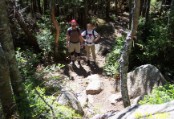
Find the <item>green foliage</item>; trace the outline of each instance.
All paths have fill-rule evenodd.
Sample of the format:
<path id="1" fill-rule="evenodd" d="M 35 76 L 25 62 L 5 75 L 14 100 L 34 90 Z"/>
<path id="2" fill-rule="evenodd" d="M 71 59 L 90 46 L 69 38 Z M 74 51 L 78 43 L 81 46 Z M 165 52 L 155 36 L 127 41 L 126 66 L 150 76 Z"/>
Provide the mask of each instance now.
<path id="1" fill-rule="evenodd" d="M 66 65 L 60 64 L 54 64 L 52 65 L 46 66 L 43 71 L 45 73 L 53 72 L 54 71 L 58 71 Z"/>
<path id="2" fill-rule="evenodd" d="M 150 95 L 146 95 L 142 101 L 140 101 L 140 104 L 160 104 L 168 102 L 174 100 L 174 85 L 172 84 L 168 84 L 164 86 L 160 86 L 158 87 L 153 89 L 152 93 Z"/>
<path id="3" fill-rule="evenodd" d="M 44 17 L 43 15 L 42 20 L 40 20 L 37 24 L 40 30 L 39 31 L 36 35 L 38 44 L 39 44 L 39 46 L 43 51 L 44 56 L 46 57 L 51 54 L 51 56 L 52 56 L 55 50 L 55 46 L 54 42 L 55 38 L 55 28 L 53 28 L 50 18 L 51 17 L 45 16 Z M 67 54 L 67 50 L 65 46 L 66 46 L 65 37 L 67 25 L 63 22 L 60 22 L 61 31 L 58 43 L 59 45 L 58 53 L 59 57 L 64 58 L 65 58 L 66 54 Z"/>
<path id="4" fill-rule="evenodd" d="M 167 72 L 174 73 L 173 66 L 173 62 L 174 62 L 173 58 L 174 56 L 174 52 L 171 51 L 174 50 L 174 46 L 170 38 L 169 39 L 168 29 L 166 25 L 167 20 L 165 19 L 158 19 L 154 18 L 156 19 L 150 19 L 150 20 L 146 25 L 144 19 L 140 19 L 139 26 L 138 39 L 139 40 L 135 41 L 135 47 L 133 47 L 133 50 L 130 57 L 130 69 L 131 69 L 137 66 L 148 63 L 152 64 L 156 66 L 160 69 L 161 72 Z M 145 30 L 145 28 L 148 28 L 148 31 Z"/>
<path id="5" fill-rule="evenodd" d="M 31 76 L 31 75 L 34 71 L 34 65 L 38 64 L 39 63 L 39 59 L 40 55 L 38 53 L 36 56 L 36 54 L 32 52 L 27 50 L 28 51 L 22 51 L 19 47 L 16 51 L 16 58 L 18 63 L 18 67 L 20 71 L 22 76 L 25 77 Z"/>
<path id="6" fill-rule="evenodd" d="M 42 16 L 42 21 L 39 21 L 37 24 L 40 30 L 37 34 L 36 37 L 37 37 L 37 41 L 39 45 L 40 48 L 46 53 L 52 52 L 53 51 L 53 47 L 52 46 L 54 41 L 54 37 L 51 31 L 51 22 L 49 17 L 45 16 L 43 18 Z"/>
<path id="7" fill-rule="evenodd" d="M 161 7 L 162 1 L 156 0 L 151 0 L 151 4 L 150 11 L 153 13 L 160 11 Z"/>
<path id="8" fill-rule="evenodd" d="M 75 118 L 80 118 L 80 115 L 76 114 L 75 111 L 68 107 L 63 106 L 59 105 L 56 101 L 56 97 L 52 96 L 47 96 L 46 97 L 44 88 L 36 87 L 35 86 L 34 90 L 31 84 L 32 83 L 25 84 L 26 88 L 26 91 L 28 91 L 28 97 L 30 102 L 30 106 L 32 109 L 32 117 L 35 118 L 40 118 L 49 119 L 53 117 L 53 113 L 54 113 L 56 118 L 70 119 Z"/>
<path id="9" fill-rule="evenodd" d="M 78 114 L 72 109 L 68 107 L 60 105 L 56 102 L 56 97 L 51 95 L 46 95 L 45 89 L 46 88 L 39 86 L 43 84 L 37 80 L 35 74 L 36 70 L 34 65 L 35 65 L 39 62 L 38 57 L 37 55 L 30 51 L 21 51 L 19 48 L 16 52 L 16 60 L 17 58 L 19 68 L 23 78 L 25 79 L 24 84 L 25 91 L 28 97 L 29 104 L 31 108 L 31 110 L 26 109 L 25 104 L 21 107 L 24 111 L 23 115 L 28 116 L 26 115 L 31 114 L 26 111 L 30 111 L 31 112 L 32 116 L 32 118 L 41 119 L 39 118 L 45 119 L 49 119 L 53 117 L 53 110 L 55 114 L 55 118 L 60 119 L 65 119 L 80 118 L 82 117 Z M 48 66 L 43 70 L 45 73 L 59 71 L 65 65 L 59 64 Z M 53 77 L 52 80 L 56 80 L 60 78 L 58 77 Z"/>
<path id="10" fill-rule="evenodd" d="M 117 37 L 116 44 L 115 43 L 112 51 L 112 52 L 109 53 L 106 58 L 106 62 L 104 68 L 104 72 L 105 70 L 106 74 L 112 76 L 118 73 L 119 64 L 118 59 L 119 61 L 121 51 L 124 41 L 124 37 L 119 37 L 118 39 Z"/>

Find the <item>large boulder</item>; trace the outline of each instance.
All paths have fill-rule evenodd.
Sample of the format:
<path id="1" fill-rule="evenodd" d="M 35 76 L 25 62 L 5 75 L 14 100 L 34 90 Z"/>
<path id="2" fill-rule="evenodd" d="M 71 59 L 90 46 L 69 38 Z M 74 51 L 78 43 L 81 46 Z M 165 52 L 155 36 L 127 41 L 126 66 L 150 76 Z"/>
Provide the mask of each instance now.
<path id="1" fill-rule="evenodd" d="M 62 90 L 60 95 L 58 96 L 57 101 L 58 103 L 62 105 L 71 107 L 73 109 L 78 113 L 83 115 L 84 113 L 83 109 L 82 109 L 81 105 L 76 96 L 72 91 L 64 90 Z"/>
<path id="2" fill-rule="evenodd" d="M 154 66 L 150 64 L 146 64 L 136 68 L 136 69 L 131 72 L 128 73 L 127 78 L 127 84 L 130 98 L 135 98 L 139 96 L 144 96 L 142 95 L 150 94 L 153 88 L 161 85 L 164 85 L 166 82 L 165 78 L 163 76 L 158 69 Z M 119 86 L 120 81 L 117 80 L 117 85 L 116 83 L 117 87 L 116 88 L 120 90 L 120 84 Z"/>
<path id="3" fill-rule="evenodd" d="M 100 79 L 99 75 L 90 75 L 92 76 L 88 76 L 87 78 L 89 81 L 89 83 L 86 89 L 86 94 L 95 95 L 100 93 L 103 89 L 103 84 Z"/>
<path id="4" fill-rule="evenodd" d="M 111 116 L 107 116 L 107 117 L 101 119 L 173 119 L 174 117 L 174 101 L 171 102 L 165 103 L 164 104 L 154 105 L 135 105 L 131 107 L 129 107 L 119 112 L 117 112 Z"/>

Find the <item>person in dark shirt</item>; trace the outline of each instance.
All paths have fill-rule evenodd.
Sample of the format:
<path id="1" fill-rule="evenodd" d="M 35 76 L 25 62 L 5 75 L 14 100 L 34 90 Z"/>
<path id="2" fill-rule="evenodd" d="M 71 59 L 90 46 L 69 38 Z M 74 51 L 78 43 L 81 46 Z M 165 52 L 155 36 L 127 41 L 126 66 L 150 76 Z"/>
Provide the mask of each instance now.
<path id="1" fill-rule="evenodd" d="M 66 38 L 67 47 L 71 56 L 71 63 L 69 64 L 73 64 L 76 58 L 78 62 L 80 65 L 80 43 L 83 42 L 83 37 L 81 35 L 79 28 L 77 28 L 77 23 L 75 19 L 74 19 L 69 23 L 71 23 L 71 27 L 69 29 L 68 27 Z"/>

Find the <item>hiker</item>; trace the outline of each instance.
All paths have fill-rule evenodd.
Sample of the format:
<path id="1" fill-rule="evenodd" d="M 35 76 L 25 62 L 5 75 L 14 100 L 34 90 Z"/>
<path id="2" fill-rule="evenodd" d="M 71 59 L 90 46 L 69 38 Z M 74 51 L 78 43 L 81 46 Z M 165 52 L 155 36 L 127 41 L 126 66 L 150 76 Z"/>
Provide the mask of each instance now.
<path id="1" fill-rule="evenodd" d="M 83 42 L 83 37 L 81 35 L 79 28 L 77 26 L 77 22 L 74 18 L 72 21 L 71 19 L 70 25 L 71 23 L 71 27 L 69 29 L 68 27 L 66 38 L 67 47 L 71 56 L 71 60 L 70 64 L 74 64 L 75 59 L 77 59 L 77 60 L 80 65 L 80 43 Z"/>
<path id="2" fill-rule="evenodd" d="M 95 42 L 96 42 L 100 39 L 100 35 L 94 30 L 94 25 L 90 23 L 88 23 L 87 26 L 87 30 L 83 31 L 81 35 L 83 36 L 85 40 L 84 39 L 85 43 L 85 47 L 87 59 L 87 63 L 89 66 L 90 62 L 90 55 L 92 52 L 92 58 L 93 56 L 94 63 L 96 63 L 96 59 L 95 48 Z"/>

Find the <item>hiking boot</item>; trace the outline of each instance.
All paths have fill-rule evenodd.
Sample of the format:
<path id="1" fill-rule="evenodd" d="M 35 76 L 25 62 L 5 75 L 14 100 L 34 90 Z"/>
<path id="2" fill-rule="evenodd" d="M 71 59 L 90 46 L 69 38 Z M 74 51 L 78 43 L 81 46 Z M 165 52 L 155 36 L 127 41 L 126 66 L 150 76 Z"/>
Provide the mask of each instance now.
<path id="1" fill-rule="evenodd" d="M 88 59 L 87 61 L 87 65 L 90 65 L 90 61 Z"/>

